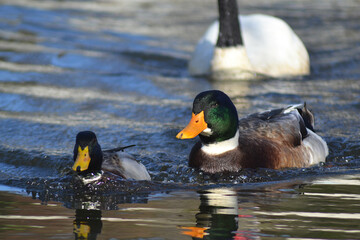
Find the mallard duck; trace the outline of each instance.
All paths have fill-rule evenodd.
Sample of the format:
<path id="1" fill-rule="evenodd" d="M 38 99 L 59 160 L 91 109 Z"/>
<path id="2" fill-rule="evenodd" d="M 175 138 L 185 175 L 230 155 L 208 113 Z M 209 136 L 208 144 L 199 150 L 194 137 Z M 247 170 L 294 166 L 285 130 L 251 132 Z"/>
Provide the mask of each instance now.
<path id="1" fill-rule="evenodd" d="M 326 142 L 314 132 L 314 118 L 311 112 L 307 109 L 306 104 L 302 104 L 253 114 L 239 120 L 236 108 L 228 96 L 223 92 L 216 90 L 202 92 L 197 95 L 193 102 L 192 117 L 190 123 L 182 131 L 177 134 L 177 138 L 182 139 L 194 138 L 199 134 L 200 140 L 192 148 L 189 158 L 189 166 L 209 173 L 226 172 L 236 172 L 243 168 L 270 168 L 274 169 L 307 167 L 324 161 L 329 152 Z"/>
<path id="2" fill-rule="evenodd" d="M 82 131 L 77 134 L 74 149 L 74 164 L 72 169 L 81 175 L 84 176 L 90 173 L 98 173 L 102 170 L 110 172 L 120 176 L 126 179 L 145 180 L 152 180 L 144 165 L 136 161 L 133 156 L 121 151 L 127 147 L 123 147 L 102 151 L 101 147 L 98 142 L 95 133 L 90 131 Z M 94 178 L 90 179 L 94 181 Z"/>
<path id="3" fill-rule="evenodd" d="M 276 17 L 262 14 L 244 15 L 238 15 L 238 10 L 236 0 L 218 0 L 219 20 L 214 22 L 199 41 L 189 62 L 189 73 L 192 75 L 210 75 L 214 80 L 231 79 L 239 80 L 259 77 L 264 75 L 273 77 L 303 75 L 309 74 L 310 70 L 309 55 L 303 43 L 300 39 L 286 22 Z"/>

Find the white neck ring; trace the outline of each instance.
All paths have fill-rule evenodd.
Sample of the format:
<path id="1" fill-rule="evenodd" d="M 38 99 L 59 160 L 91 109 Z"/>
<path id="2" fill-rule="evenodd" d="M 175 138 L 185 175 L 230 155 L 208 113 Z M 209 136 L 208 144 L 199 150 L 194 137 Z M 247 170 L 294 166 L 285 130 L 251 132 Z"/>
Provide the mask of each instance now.
<path id="1" fill-rule="evenodd" d="M 208 144 L 203 144 L 201 148 L 201 150 L 207 154 L 212 155 L 218 155 L 223 153 L 234 149 L 238 147 L 239 143 L 238 144 L 239 138 L 239 131 L 237 131 L 234 137 L 231 138 L 227 140 L 219 142 Z"/>

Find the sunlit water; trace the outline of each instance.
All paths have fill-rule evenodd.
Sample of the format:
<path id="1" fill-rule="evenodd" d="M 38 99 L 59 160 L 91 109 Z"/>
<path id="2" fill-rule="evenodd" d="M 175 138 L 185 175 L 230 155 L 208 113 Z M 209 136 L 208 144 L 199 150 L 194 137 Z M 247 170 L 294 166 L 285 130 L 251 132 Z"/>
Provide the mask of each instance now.
<path id="1" fill-rule="evenodd" d="M 251 82 L 210 83 L 206 78 L 193 78 L 188 75 L 186 65 L 195 44 L 207 27 L 217 16 L 216 1 L 175 0 L 103 1 L 62 1 L 0 0 L 0 185 L 0 237 L 6 239 L 71 239 L 89 234 L 100 239 L 212 239 L 341 238 L 360 239 L 359 223 L 360 115 L 360 1 L 329 1 L 273 1 L 239 2 L 241 14 L 260 12 L 278 16 L 286 20 L 303 40 L 310 53 L 312 74 L 306 78 L 286 79 L 273 79 Z M 295 169 L 280 171 L 262 169 L 254 170 L 245 169 L 235 175 L 204 175 L 187 167 L 187 156 L 195 140 L 176 140 L 175 135 L 190 120 L 192 99 L 198 92 L 216 88 L 227 92 L 235 102 L 240 116 L 259 111 L 306 101 L 315 114 L 317 132 L 328 142 L 330 154 L 325 164 L 307 169 Z M 122 145 L 137 144 L 128 150 L 149 169 L 153 182 L 127 182 L 117 179 L 105 179 L 101 184 L 87 188 L 80 187 L 69 173 L 72 162 L 71 154 L 77 131 L 90 130 L 95 131 L 104 149 Z"/>

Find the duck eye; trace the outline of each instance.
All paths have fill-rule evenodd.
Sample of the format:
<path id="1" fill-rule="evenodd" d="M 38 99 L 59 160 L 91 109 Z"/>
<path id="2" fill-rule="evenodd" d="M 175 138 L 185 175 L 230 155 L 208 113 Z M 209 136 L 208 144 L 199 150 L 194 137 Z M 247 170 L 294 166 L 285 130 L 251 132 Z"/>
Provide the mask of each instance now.
<path id="1" fill-rule="evenodd" d="M 200 120 L 196 120 L 195 123 L 198 123 L 199 121 Z"/>

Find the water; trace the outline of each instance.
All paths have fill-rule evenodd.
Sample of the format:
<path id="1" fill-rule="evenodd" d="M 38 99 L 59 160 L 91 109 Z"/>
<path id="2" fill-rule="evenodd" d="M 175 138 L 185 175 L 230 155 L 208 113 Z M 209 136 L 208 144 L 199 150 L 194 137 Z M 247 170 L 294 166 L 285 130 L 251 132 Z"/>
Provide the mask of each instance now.
<path id="1" fill-rule="evenodd" d="M 92 230 L 97 239 L 195 239 L 275 239 L 281 238 L 350 239 L 360 238 L 358 192 L 360 168 L 359 120 L 360 116 L 360 33 L 360 3 L 354 0 L 274 1 L 239 2 L 241 14 L 260 12 L 278 16 L 286 20 L 303 40 L 310 53 L 312 74 L 308 77 L 292 79 L 274 79 L 251 82 L 212 83 L 202 78 L 193 78 L 188 75 L 186 65 L 195 44 L 207 27 L 216 17 L 216 1 L 164 0 L 114 1 L 67 1 L 3 0 L 0 6 L 0 182 L 0 239 L 71 239 Z M 189 121 L 193 97 L 199 92 L 213 88 L 220 89 L 228 93 L 234 101 L 240 116 L 259 111 L 306 101 L 315 114 L 317 131 L 328 143 L 331 152 L 325 165 L 310 168 L 279 171 L 262 169 L 241 171 L 235 176 L 200 174 L 187 167 L 187 155 L 196 140 L 180 141 L 174 137 Z M 72 177 L 67 175 L 72 163 L 72 151 L 76 133 L 82 130 L 93 130 L 103 148 L 137 144 L 127 151 L 134 154 L 149 170 L 154 182 L 124 182 L 118 179 L 107 179 L 105 184 L 88 189 L 78 188 Z"/>
<path id="2" fill-rule="evenodd" d="M 234 186 L 230 188 L 204 188 L 196 191 L 188 190 L 173 190 L 128 195 L 114 194 L 106 199 L 106 206 L 100 204 L 100 197 L 93 194 L 81 200 L 82 205 L 74 205 L 77 195 L 61 196 L 54 196 L 58 201 L 51 201 L 50 193 L 39 195 L 31 191 L 32 199 L 19 189 L 14 189 L 23 194 L 13 194 L 2 191 L 0 196 L 2 213 L 0 217 L 1 235 L 4 239 L 70 239 L 87 236 L 91 239 L 146 239 L 212 239 L 300 239 L 308 238 L 315 239 L 358 239 L 360 232 L 358 223 L 360 218 L 359 192 L 360 174 L 338 175 L 318 178 L 298 179 L 258 184 L 252 183 Z M 9 191 L 8 187 L 1 186 L 1 190 Z"/>

